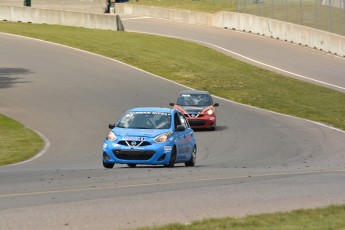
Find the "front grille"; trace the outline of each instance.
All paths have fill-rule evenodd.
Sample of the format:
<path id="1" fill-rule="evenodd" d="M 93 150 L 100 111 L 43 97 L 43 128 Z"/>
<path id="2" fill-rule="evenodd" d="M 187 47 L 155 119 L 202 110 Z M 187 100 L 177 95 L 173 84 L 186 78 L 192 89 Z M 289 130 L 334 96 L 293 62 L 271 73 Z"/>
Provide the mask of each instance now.
<path id="1" fill-rule="evenodd" d="M 113 152 L 118 159 L 125 160 L 149 160 L 155 153 L 155 151 L 151 150 L 113 150 Z"/>
<path id="2" fill-rule="evenodd" d="M 200 127 L 205 125 L 206 121 L 204 120 L 188 120 L 188 121 L 190 125 L 190 126 L 195 127 Z"/>
<path id="3" fill-rule="evenodd" d="M 204 117 L 204 114 L 202 114 L 198 112 L 196 113 L 189 113 L 183 114 L 186 116 L 184 117 L 190 118 L 188 117 L 193 118 L 197 118 Z"/>
<path id="4" fill-rule="evenodd" d="M 119 141 L 118 144 L 121 145 L 128 146 L 146 146 L 151 145 L 151 143 L 146 141 L 143 141 L 141 144 L 141 141 L 135 141 L 135 144 L 133 145 L 133 143 L 132 145 L 133 141 Z"/>

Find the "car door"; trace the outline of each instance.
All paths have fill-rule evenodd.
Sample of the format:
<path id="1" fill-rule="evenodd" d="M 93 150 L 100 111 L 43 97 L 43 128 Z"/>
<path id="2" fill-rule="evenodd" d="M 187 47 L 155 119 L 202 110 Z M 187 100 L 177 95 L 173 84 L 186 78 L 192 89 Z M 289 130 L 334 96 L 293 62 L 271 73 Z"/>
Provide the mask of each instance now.
<path id="1" fill-rule="evenodd" d="M 177 161 L 185 161 L 190 158 L 189 154 L 190 150 L 190 145 L 189 147 L 191 136 L 190 129 L 188 121 L 186 119 L 182 113 L 178 112 L 177 113 L 177 117 L 180 124 L 181 125 L 185 127 L 185 129 L 184 131 L 180 131 L 178 132 L 179 140 L 179 152 L 177 157 Z"/>
<path id="2" fill-rule="evenodd" d="M 185 152 L 184 154 L 186 159 L 190 159 L 190 156 L 193 150 L 194 146 L 194 133 L 189 124 L 189 123 L 186 118 L 182 113 L 179 113 L 179 116 L 183 126 L 185 127 L 185 131 L 183 132 L 184 138 L 185 139 L 184 142 L 185 146 L 184 147 Z"/>
<path id="3" fill-rule="evenodd" d="M 176 143 L 176 148 L 177 152 L 176 161 L 180 161 L 184 159 L 185 157 L 186 148 L 186 144 L 185 131 L 176 131 L 177 126 L 179 125 L 183 125 L 180 119 L 178 112 L 176 112 L 174 116 L 174 126 L 176 134 L 176 140 L 175 145 Z"/>

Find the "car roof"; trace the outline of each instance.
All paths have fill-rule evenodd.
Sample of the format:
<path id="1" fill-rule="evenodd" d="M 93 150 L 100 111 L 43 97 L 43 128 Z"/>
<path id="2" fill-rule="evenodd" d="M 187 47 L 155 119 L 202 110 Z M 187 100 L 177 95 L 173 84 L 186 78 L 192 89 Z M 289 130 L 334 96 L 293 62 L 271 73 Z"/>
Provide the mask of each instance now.
<path id="1" fill-rule="evenodd" d="M 196 90 L 183 90 L 185 91 L 181 91 L 180 94 L 180 95 L 187 94 L 205 94 L 209 95 L 209 92 L 208 91 Z"/>
<path id="2" fill-rule="evenodd" d="M 160 112 L 171 113 L 175 110 L 170 108 L 154 107 L 137 107 L 135 108 L 130 109 L 127 111 L 132 112 Z"/>

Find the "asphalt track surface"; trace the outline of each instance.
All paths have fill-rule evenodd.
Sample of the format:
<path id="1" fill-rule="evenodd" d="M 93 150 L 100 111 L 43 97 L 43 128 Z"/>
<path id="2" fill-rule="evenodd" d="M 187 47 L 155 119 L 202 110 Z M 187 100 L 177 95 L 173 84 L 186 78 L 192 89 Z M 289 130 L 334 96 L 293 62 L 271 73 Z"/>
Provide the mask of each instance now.
<path id="1" fill-rule="evenodd" d="M 0 33 L 0 113 L 11 117 L 42 134 L 47 141 L 47 146 L 39 157 L 21 164 L 0 167 L 0 229 L 109 229 L 130 228 L 175 222 L 185 223 L 210 217 L 241 216 L 251 214 L 317 207 L 345 203 L 345 133 L 313 122 L 265 111 L 218 98 L 214 99 L 221 104 L 217 110 L 219 128 L 213 132 L 202 131 L 196 133 L 198 148 L 196 167 L 185 167 L 181 165 L 172 168 L 141 166 L 133 168 L 117 164 L 113 170 L 103 169 L 101 162 L 102 142 L 108 131 L 108 123 L 115 121 L 128 108 L 139 106 L 167 106 L 184 87 L 116 61 L 85 52 L 40 41 Z M 122 20 L 126 29 L 188 38 L 211 43 L 267 64 L 306 76 L 317 76 L 318 80 L 344 87 L 344 60 L 324 53 L 278 41 L 233 31 L 187 25 L 152 19 L 127 19 Z"/>

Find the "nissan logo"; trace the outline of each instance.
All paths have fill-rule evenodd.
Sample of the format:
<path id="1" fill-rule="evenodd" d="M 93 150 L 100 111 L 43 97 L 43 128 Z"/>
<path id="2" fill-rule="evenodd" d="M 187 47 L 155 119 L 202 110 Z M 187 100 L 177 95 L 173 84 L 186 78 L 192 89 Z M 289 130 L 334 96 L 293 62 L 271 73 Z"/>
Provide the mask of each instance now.
<path id="1" fill-rule="evenodd" d="M 137 143 L 134 141 L 132 141 L 131 144 L 132 146 L 136 146 Z"/>

